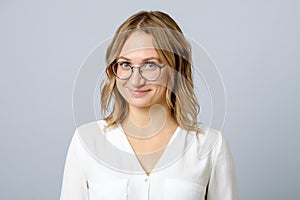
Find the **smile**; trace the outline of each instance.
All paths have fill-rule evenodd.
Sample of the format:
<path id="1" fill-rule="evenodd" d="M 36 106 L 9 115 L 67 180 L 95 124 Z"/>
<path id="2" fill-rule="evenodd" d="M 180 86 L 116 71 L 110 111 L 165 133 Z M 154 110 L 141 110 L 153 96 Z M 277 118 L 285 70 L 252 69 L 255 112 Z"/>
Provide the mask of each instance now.
<path id="1" fill-rule="evenodd" d="M 149 90 L 129 90 L 132 95 L 135 96 L 141 96 L 149 92 L 150 90 L 151 92 L 150 88 Z"/>

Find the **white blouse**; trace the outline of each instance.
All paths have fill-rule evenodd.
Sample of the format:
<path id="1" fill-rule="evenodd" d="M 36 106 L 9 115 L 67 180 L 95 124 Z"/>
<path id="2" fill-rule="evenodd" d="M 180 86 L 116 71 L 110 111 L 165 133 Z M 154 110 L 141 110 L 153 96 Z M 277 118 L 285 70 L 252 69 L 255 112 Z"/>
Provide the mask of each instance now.
<path id="1" fill-rule="evenodd" d="M 103 128 L 107 123 L 103 120 L 87 123 L 77 128 L 71 142 L 67 155 L 64 172 L 60 200 L 176 200 L 234 200 L 238 199 L 235 172 L 232 158 L 228 144 L 221 132 L 210 128 L 201 127 L 205 133 L 197 133 L 191 131 L 187 131 L 179 127 L 176 129 L 162 155 L 149 176 L 145 172 L 139 162 L 122 128 L 119 124 L 110 128 L 105 132 Z"/>

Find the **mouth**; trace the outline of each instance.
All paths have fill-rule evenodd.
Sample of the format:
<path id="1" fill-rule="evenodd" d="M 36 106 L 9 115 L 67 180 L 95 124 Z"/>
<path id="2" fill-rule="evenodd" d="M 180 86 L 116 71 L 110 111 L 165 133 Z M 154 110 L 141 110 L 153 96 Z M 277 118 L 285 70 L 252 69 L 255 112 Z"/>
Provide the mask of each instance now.
<path id="1" fill-rule="evenodd" d="M 134 96 L 141 96 L 149 92 L 150 91 L 152 91 L 150 89 L 146 90 L 133 90 L 129 89 L 130 93 Z"/>

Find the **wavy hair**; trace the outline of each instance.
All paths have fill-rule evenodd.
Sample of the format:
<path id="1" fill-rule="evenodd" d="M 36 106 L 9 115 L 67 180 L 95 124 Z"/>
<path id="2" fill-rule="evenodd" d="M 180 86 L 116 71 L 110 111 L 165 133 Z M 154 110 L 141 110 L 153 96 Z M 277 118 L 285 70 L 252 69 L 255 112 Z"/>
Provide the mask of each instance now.
<path id="1" fill-rule="evenodd" d="M 119 92 L 116 86 L 116 79 L 110 67 L 112 63 L 114 63 L 119 55 L 123 45 L 132 32 L 137 31 L 142 31 L 153 36 L 153 44 L 161 60 L 173 68 L 172 69 L 169 74 L 172 88 L 167 88 L 166 97 L 167 104 L 174 118 L 180 127 L 187 130 L 201 132 L 202 130 L 198 125 L 197 117 L 200 111 L 200 106 L 194 92 L 194 83 L 192 78 L 191 59 L 191 49 L 190 45 L 184 36 L 180 28 L 177 24 L 168 14 L 158 11 L 141 11 L 128 18 L 117 30 L 111 42 L 106 51 L 106 72 L 107 76 L 105 79 L 101 88 L 101 107 L 103 116 L 107 123 L 107 128 L 113 126 L 118 122 L 122 122 L 128 113 L 128 103 Z M 108 110 L 112 107 L 111 111 Z"/>

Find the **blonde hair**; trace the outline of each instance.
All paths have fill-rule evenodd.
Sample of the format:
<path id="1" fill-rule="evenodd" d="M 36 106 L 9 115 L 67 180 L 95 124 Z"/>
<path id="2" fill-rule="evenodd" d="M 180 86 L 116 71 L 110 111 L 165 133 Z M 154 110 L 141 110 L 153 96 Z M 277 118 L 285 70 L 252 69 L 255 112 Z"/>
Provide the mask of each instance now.
<path id="1" fill-rule="evenodd" d="M 198 125 L 197 117 L 200 111 L 200 107 L 194 92 L 194 85 L 192 77 L 191 60 L 191 48 L 184 36 L 180 28 L 172 18 L 165 13 L 158 11 L 141 11 L 128 18 L 117 30 L 106 52 L 106 61 L 107 65 L 106 70 L 107 76 L 101 89 L 101 105 L 103 116 L 108 112 L 108 116 L 104 117 L 107 123 L 107 128 L 114 125 L 118 122 L 122 122 L 128 113 L 128 103 L 119 92 L 116 86 L 116 79 L 111 69 L 110 65 L 115 62 L 126 40 L 133 31 L 141 31 L 152 35 L 156 50 L 162 61 L 173 67 L 175 72 L 173 77 L 168 79 L 171 80 L 172 89 L 168 88 L 166 94 L 166 100 L 169 107 L 174 118 L 180 127 L 187 130 L 201 132 L 201 130 Z M 114 101 L 112 111 L 109 112 L 110 103 Z"/>

